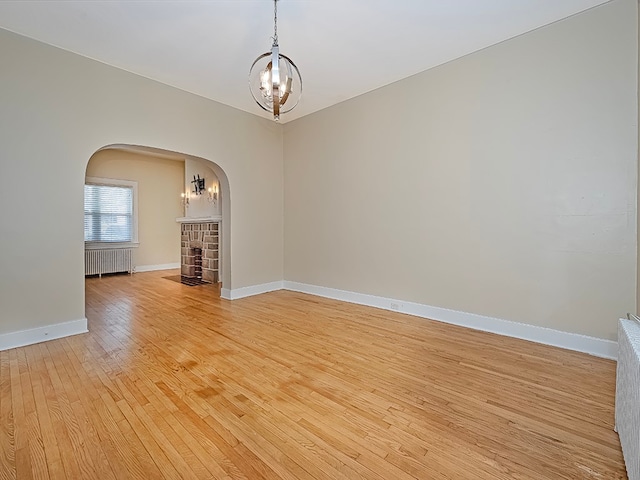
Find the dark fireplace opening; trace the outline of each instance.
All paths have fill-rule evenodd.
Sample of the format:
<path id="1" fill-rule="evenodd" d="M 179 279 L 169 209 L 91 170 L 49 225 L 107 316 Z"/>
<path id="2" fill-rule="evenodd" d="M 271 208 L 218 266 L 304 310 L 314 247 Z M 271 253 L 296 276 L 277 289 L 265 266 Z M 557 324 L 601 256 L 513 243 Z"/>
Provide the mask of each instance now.
<path id="1" fill-rule="evenodd" d="M 194 266 L 194 277 L 199 280 L 202 280 L 202 249 L 200 248 L 193 248 Z"/>
<path id="2" fill-rule="evenodd" d="M 204 279 L 203 278 L 203 249 L 199 247 L 189 247 L 188 249 L 185 264 L 182 269 L 181 282 L 188 285 L 198 285 L 206 283 L 211 283 Z"/>

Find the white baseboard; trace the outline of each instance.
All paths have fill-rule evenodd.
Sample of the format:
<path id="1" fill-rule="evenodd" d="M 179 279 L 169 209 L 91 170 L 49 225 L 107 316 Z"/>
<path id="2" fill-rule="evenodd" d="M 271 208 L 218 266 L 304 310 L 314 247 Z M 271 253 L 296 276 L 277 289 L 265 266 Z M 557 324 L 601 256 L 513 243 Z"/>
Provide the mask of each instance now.
<path id="1" fill-rule="evenodd" d="M 616 359 L 618 350 L 617 343 L 613 341 L 526 324 L 470 313 L 388 298 L 369 295 L 289 281 L 283 281 L 283 289 L 295 291 L 367 306 L 403 313 L 447 323 L 535 342 L 590 354 L 599 357 L 611 359 Z"/>
<path id="2" fill-rule="evenodd" d="M 399 300 L 289 281 L 277 281 L 268 283 L 234 289 L 221 289 L 221 297 L 230 300 L 234 300 L 282 289 L 290 290 L 372 307 L 413 315 L 419 317 L 512 337 L 586 353 L 603 358 L 617 359 L 618 342 L 526 324 L 470 313 Z M 0 334 L 0 351 L 88 332 L 86 317 L 82 319 L 4 334 Z"/>
<path id="3" fill-rule="evenodd" d="M 281 281 L 267 283 L 234 289 L 221 288 L 221 298 L 229 300 L 234 300 L 269 292 L 283 289 L 283 282 Z"/>
<path id="4" fill-rule="evenodd" d="M 278 281 L 269 283 L 234 289 L 221 288 L 221 297 L 228 300 L 234 300 L 282 289 L 290 290 L 372 307 L 388 310 L 474 329 L 585 353 L 599 357 L 616 360 L 618 349 L 617 342 L 609 340 L 573 333 L 481 315 L 388 298 L 289 281 Z"/>
<path id="5" fill-rule="evenodd" d="M 148 265 L 134 266 L 134 273 L 146 272 L 163 270 L 178 269 L 180 268 L 180 263 L 168 263 L 170 264 Z"/>
<path id="6" fill-rule="evenodd" d="M 0 351 L 7 350 L 15 348 L 74 335 L 88 332 L 86 317 L 78 320 L 65 322 L 31 329 L 8 333 L 0 335 Z"/>

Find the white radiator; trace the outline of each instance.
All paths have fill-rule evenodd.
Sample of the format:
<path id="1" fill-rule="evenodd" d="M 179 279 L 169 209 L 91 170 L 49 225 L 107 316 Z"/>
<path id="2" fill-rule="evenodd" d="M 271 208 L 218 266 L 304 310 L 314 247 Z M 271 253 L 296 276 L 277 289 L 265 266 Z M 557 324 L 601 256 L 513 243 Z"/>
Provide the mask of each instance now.
<path id="1" fill-rule="evenodd" d="M 109 273 L 126 272 L 131 273 L 133 268 L 132 263 L 132 248 L 114 248 L 112 249 L 85 249 L 85 275 L 101 275 L 105 273 Z"/>
<path id="2" fill-rule="evenodd" d="M 616 431 L 619 435 L 629 480 L 640 480 L 640 323 L 634 320 L 620 319 L 618 327 L 618 357 L 616 381 L 615 416 Z"/>

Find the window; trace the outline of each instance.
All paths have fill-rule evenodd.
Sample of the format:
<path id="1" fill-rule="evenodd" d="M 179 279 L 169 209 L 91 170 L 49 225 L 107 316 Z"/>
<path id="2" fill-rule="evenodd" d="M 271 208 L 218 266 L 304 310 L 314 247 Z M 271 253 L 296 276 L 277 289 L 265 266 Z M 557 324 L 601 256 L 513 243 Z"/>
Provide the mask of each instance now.
<path id="1" fill-rule="evenodd" d="M 88 177 L 84 189 L 84 236 L 85 242 L 94 243 L 108 243 L 112 245 L 116 243 L 132 243 L 137 242 L 136 195 L 137 186 L 136 182 Z"/>

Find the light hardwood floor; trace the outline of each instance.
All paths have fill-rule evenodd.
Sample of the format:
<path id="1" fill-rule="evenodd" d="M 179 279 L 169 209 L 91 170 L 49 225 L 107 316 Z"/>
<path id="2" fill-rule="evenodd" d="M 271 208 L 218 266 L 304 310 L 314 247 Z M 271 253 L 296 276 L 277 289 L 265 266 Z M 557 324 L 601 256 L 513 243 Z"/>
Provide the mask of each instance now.
<path id="1" fill-rule="evenodd" d="M 153 272 L 86 280 L 89 333 L 0 353 L 0 478 L 121 479 L 125 478 L 370 479 L 626 479 L 619 441 L 613 430 L 615 362 L 390 312 L 284 291 L 233 301 L 221 300 L 212 286 L 189 287 L 161 278 L 177 272 Z"/>

